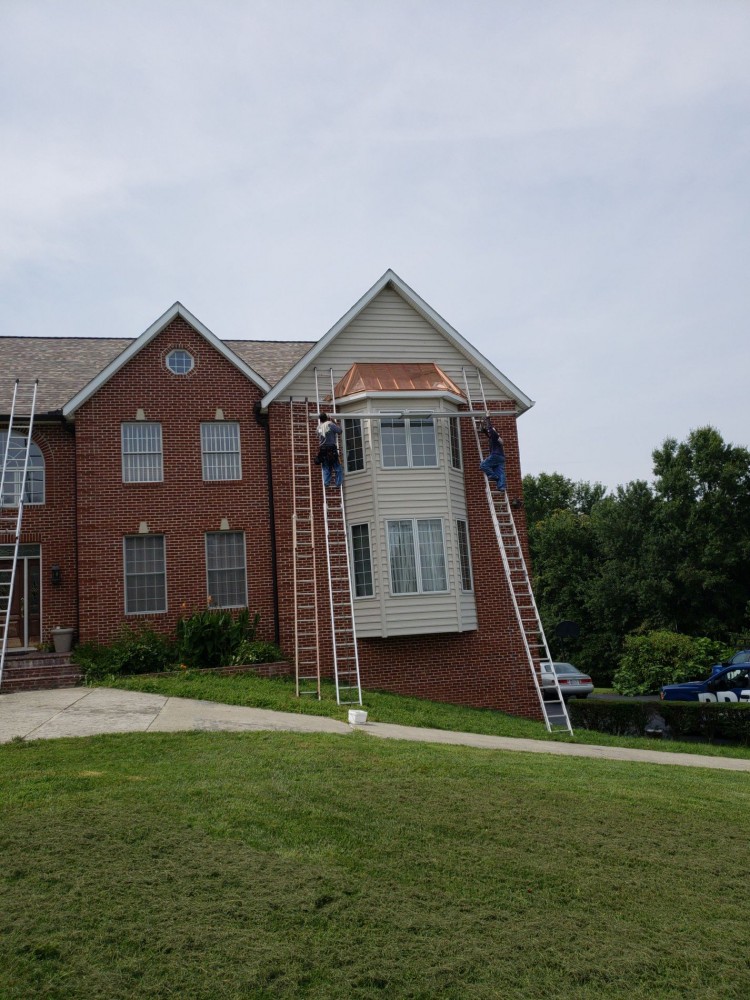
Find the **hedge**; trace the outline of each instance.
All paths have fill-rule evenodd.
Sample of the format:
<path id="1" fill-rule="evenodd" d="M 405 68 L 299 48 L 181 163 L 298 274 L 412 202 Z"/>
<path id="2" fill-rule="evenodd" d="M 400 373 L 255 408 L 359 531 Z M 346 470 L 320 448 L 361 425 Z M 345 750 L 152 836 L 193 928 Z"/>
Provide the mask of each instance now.
<path id="1" fill-rule="evenodd" d="M 722 741 L 750 745 L 750 704 L 682 702 L 666 701 L 650 702 L 571 700 L 567 705 L 573 727 L 621 735 L 642 736 L 653 721 L 658 722 L 655 717 L 660 716 L 667 728 L 665 735 L 673 739 L 702 739 L 709 742 Z"/>

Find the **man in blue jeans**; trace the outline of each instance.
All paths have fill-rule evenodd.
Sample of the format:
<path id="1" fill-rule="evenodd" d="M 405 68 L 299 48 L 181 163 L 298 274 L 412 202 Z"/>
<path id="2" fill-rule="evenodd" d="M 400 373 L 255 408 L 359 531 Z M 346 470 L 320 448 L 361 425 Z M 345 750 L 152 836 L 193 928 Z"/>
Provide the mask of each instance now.
<path id="1" fill-rule="evenodd" d="M 333 485 L 338 488 L 342 485 L 343 477 L 343 469 L 340 462 L 339 455 L 337 437 L 343 433 L 340 425 L 330 419 L 325 412 L 320 412 L 318 418 L 319 450 L 315 460 L 316 464 L 322 465 L 324 486 L 331 486 L 334 478 Z"/>
<path id="2" fill-rule="evenodd" d="M 481 432 L 489 437 L 490 453 L 480 464 L 480 470 L 485 473 L 489 480 L 494 480 L 499 491 L 504 491 L 506 487 L 506 473 L 505 469 L 506 463 L 503 442 L 498 433 L 493 426 L 489 416 Z"/>

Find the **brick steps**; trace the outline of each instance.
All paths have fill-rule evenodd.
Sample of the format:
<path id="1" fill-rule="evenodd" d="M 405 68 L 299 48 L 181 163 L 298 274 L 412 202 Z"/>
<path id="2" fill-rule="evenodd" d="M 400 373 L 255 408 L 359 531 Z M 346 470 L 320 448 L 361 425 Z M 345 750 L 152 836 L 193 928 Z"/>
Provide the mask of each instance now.
<path id="1" fill-rule="evenodd" d="M 1 693 L 8 694 L 23 691 L 51 689 L 75 686 L 81 682 L 81 674 L 79 668 L 71 662 L 68 654 L 40 653 L 35 655 L 6 656 L 3 674 Z"/>
<path id="2" fill-rule="evenodd" d="M 70 662 L 70 655 L 49 653 L 30 656 L 7 656 L 3 674 L 1 693 L 8 694 L 22 691 L 41 690 L 76 686 L 82 679 L 79 668 Z M 200 673 L 228 675 L 250 672 L 268 678 L 288 676 L 293 672 L 289 662 L 279 662 L 248 665 L 241 665 L 194 671 Z M 158 677 L 158 674 L 145 675 Z"/>

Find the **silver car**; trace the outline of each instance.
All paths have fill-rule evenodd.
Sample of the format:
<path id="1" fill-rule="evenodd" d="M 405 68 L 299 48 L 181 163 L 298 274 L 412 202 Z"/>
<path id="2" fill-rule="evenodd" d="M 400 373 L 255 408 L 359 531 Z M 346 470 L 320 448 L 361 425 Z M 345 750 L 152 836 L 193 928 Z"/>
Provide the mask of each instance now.
<path id="1" fill-rule="evenodd" d="M 591 677 L 583 673 L 570 663 L 553 662 L 555 663 L 543 662 L 541 666 L 541 682 L 544 696 L 550 698 L 555 697 L 553 673 L 556 674 L 562 696 L 564 700 L 574 697 L 585 698 L 593 692 L 594 687 Z"/>

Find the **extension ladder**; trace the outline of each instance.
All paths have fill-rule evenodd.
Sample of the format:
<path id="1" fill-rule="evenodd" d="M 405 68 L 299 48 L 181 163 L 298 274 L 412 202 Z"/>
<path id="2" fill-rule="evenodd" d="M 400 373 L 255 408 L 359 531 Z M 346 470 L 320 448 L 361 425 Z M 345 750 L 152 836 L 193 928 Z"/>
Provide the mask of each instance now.
<path id="1" fill-rule="evenodd" d="M 10 628 L 12 604 L 21 534 L 29 460 L 32 438 L 38 381 L 23 383 L 18 378 L 14 382 L 10 414 L 0 472 L 0 534 L 9 534 L 13 536 L 10 568 L 0 569 L 0 690 L 2 685 L 2 680 Z M 13 507 L 17 509 L 11 514 L 5 512 Z"/>
<path id="2" fill-rule="evenodd" d="M 489 479 L 485 476 L 485 488 L 498 546 L 509 587 L 516 617 L 522 637 L 527 659 L 548 732 L 573 732 L 566 706 L 557 677 L 551 665 L 552 659 L 532 589 L 527 567 L 506 490 L 500 491 L 491 489 Z M 468 373 L 464 367 L 463 372 L 466 396 L 470 411 L 477 411 L 483 419 L 494 416 L 488 411 L 480 372 L 474 370 L 482 403 L 476 408 L 470 391 Z M 476 417 L 471 420 L 480 461 L 484 458 Z M 542 664 L 549 664 L 548 672 L 542 673 Z"/>
<path id="3" fill-rule="evenodd" d="M 343 483 L 341 488 L 323 487 L 323 508 L 328 578 L 329 599 L 336 694 L 338 704 L 362 704 L 362 696 L 357 641 L 354 617 L 349 545 L 344 502 Z M 329 372 L 331 388 L 331 415 L 336 416 L 336 404 L 332 368 Z M 316 397 L 318 408 L 320 412 L 320 396 L 317 367 L 315 369 Z"/>
<path id="4" fill-rule="evenodd" d="M 307 401 L 290 400 L 291 440 L 292 445 L 293 541 L 293 572 L 296 690 L 297 696 L 312 696 L 320 700 L 321 695 L 320 676 L 320 650 L 318 620 L 318 604 L 313 491 L 312 485 L 309 406 Z"/>

